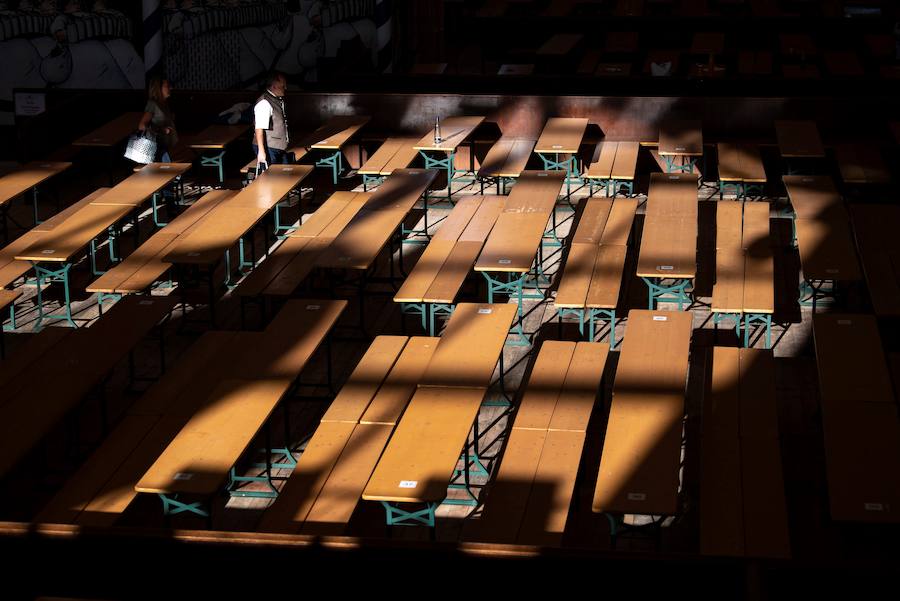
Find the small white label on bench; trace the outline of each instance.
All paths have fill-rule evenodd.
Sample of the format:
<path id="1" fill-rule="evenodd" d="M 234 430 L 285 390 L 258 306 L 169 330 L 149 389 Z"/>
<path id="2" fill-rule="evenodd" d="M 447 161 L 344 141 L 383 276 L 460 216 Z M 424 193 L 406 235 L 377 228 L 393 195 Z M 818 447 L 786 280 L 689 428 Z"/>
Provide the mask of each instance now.
<path id="1" fill-rule="evenodd" d="M 681 146 L 683 147 L 676 147 L 675 150 L 678 151 L 684 151 L 685 149 L 685 147 Z"/>
<path id="2" fill-rule="evenodd" d="M 559 149 L 557 148 L 562 148 L 562 145 L 558 144 L 554 144 L 553 146 L 552 144 L 552 148 Z"/>
<path id="3" fill-rule="evenodd" d="M 680 179 L 678 175 L 671 175 L 667 177 L 671 180 L 675 180 Z"/>
<path id="4" fill-rule="evenodd" d="M 488 308 L 481 308 L 479 309 L 478 310 L 478 314 L 490 314 L 492 313 L 492 309 Z"/>
<path id="5" fill-rule="evenodd" d="M 193 473 L 179 472 L 175 473 L 173 479 L 177 481 L 180 481 L 189 480 L 193 477 Z"/>
<path id="6" fill-rule="evenodd" d="M 646 493 L 627 493 L 627 500 L 632 501 L 646 501 Z"/>
<path id="7" fill-rule="evenodd" d="M 669 317 L 665 316 L 660 316 L 656 315 L 658 316 L 653 316 L 653 321 L 667 321 Z"/>
<path id="8" fill-rule="evenodd" d="M 418 481 L 402 480 L 399 484 L 399 488 L 409 489 L 416 488 Z"/>
<path id="9" fill-rule="evenodd" d="M 498 262 L 499 264 L 504 265 L 509 264 L 511 263 L 511 259 L 499 259 Z"/>
<path id="10" fill-rule="evenodd" d="M 153 305 L 155 301 L 151 300 L 143 300 L 138 302 L 139 305 L 144 306 Z"/>
<path id="11" fill-rule="evenodd" d="M 882 503 L 864 503 L 864 509 L 867 511 L 884 511 L 884 507 Z"/>
<path id="12" fill-rule="evenodd" d="M 417 170 L 409 170 L 408 173 L 412 175 L 415 175 L 419 173 L 419 171 Z"/>
<path id="13" fill-rule="evenodd" d="M 294 168 L 292 167 L 287 167 L 282 170 L 286 173 L 289 173 L 293 171 Z"/>
<path id="14" fill-rule="evenodd" d="M 837 320 L 838 325 L 852 325 L 852 320 L 846 319 L 841 319 Z"/>
<path id="15" fill-rule="evenodd" d="M 813 179 L 809 177 L 805 177 L 801 179 L 803 180 L 801 181 L 806 182 L 812 182 L 813 180 Z"/>
<path id="16" fill-rule="evenodd" d="M 47 255 L 52 254 L 56 251 L 53 249 L 46 249 L 41 251 L 43 253 L 41 254 Z"/>
<path id="17" fill-rule="evenodd" d="M 196 257 L 200 255 L 200 253 L 198 252 L 189 252 L 188 255 L 190 257 Z"/>
<path id="18" fill-rule="evenodd" d="M 657 267 L 658 270 L 665 271 L 673 270 L 675 266 L 669 265 L 661 265 Z"/>
<path id="19" fill-rule="evenodd" d="M 546 177 L 549 175 L 545 172 L 542 172 L 537 174 L 537 177 Z"/>
<path id="20" fill-rule="evenodd" d="M 162 170 L 166 170 L 171 168 L 171 166 L 169 165 L 161 165 L 160 168 Z"/>
<path id="21" fill-rule="evenodd" d="M 320 309 L 320 305 L 315 304 L 311 304 L 306 306 L 306 310 L 314 311 Z"/>

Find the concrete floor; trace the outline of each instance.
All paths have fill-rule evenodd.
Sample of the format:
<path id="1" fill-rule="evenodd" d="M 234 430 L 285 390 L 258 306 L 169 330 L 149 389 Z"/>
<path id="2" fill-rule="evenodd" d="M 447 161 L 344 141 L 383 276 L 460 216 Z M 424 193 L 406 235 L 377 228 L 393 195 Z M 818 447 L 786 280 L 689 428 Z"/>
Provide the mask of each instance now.
<path id="1" fill-rule="evenodd" d="M 790 223 L 781 217 L 771 220 L 776 241 L 776 323 L 773 334 L 782 452 L 793 553 L 798 559 L 897 554 L 890 540 L 897 529 L 839 528 L 828 521 L 821 432 L 816 395 L 816 368 L 811 345 L 811 315 L 796 304 L 799 258 L 790 245 Z M 683 513 L 663 529 L 662 550 L 690 554 L 697 553 L 699 480 L 696 448 L 703 383 L 703 366 L 714 345 L 737 346 L 733 331 L 726 327 L 715 330 L 708 309 L 714 272 L 714 204 L 719 192 L 706 184 L 699 190 L 700 210 L 699 271 L 696 284 L 691 366 L 687 395 L 685 467 L 682 480 Z M 574 322 L 558 326 L 552 300 L 561 264 L 561 249 L 546 247 L 543 268 L 552 281 L 544 301 L 526 300 L 524 326 L 533 346 L 505 346 L 505 389 L 514 397 L 521 388 L 540 341 L 550 339 L 580 339 Z M 609 546 L 607 520 L 590 512 L 608 405 L 596 404 L 566 535 L 566 544 L 602 548 Z M 53 471 L 24 478 L 30 482 L 1 518 L 28 520 L 86 457 L 87 445 L 72 457 L 58 440 L 48 443 L 48 453 L 56 458 Z M 253 531 L 269 500 L 220 496 L 214 507 L 215 529 Z M 374 284 L 364 306 L 371 333 L 392 334 L 404 331 L 399 307 L 392 302 L 390 286 Z M 481 457 L 493 468 L 509 422 L 501 407 L 484 407 L 478 419 L 486 441 Z M 290 401 L 291 423 L 298 454 L 326 408 L 326 403 L 305 401 L 301 398 Z M 629 308 L 646 308 L 646 290 L 634 273 L 639 245 L 636 239 L 629 252 L 619 315 L 625 315 Z M 473 508 L 456 505 L 441 505 L 436 535 L 438 540 L 457 541 L 463 523 Z M 385 536 L 384 519 L 380 506 L 362 502 L 349 528 L 352 534 Z M 345 380 L 369 344 L 342 339 L 334 343 L 335 374 L 338 382 Z M 125 513 L 123 525 L 163 526 L 158 500 L 145 494 Z M 34 325 L 33 286 L 24 286 L 27 295 L 18 303 L 18 328 L 7 336 L 9 354 L 26 338 Z M 175 361 L 204 328 L 185 324 L 177 317 L 167 326 L 173 335 L 167 336 L 170 361 Z M 126 370 L 120 365 L 107 384 L 112 415 L 120 415 L 140 393 L 125 390 Z M 325 363 L 318 355 L 303 373 L 302 381 L 320 384 L 303 390 L 304 394 L 324 395 Z M 98 440 L 95 402 L 89 400 L 77 417 L 83 441 Z M 220 328 L 240 328 L 238 301 L 228 294 L 219 302 Z M 88 326 L 98 316 L 96 297 L 80 295 L 74 303 L 77 323 Z M 485 301 L 484 290 L 479 280 L 472 277 L 460 300 Z M 395 528 L 394 538 L 427 540 L 429 535 L 424 528 Z M 654 542 L 637 538 L 620 540 L 619 549 L 653 550 Z M 563 240 L 569 233 L 573 215 L 560 207 L 557 235 Z M 150 342 L 137 349 L 139 366 L 151 363 L 157 349 Z M 408 271 L 423 246 L 404 245 L 404 263 Z M 75 274 L 74 288 L 81 291 L 93 277 L 83 268 Z M 175 526 L 204 528 L 204 522 L 181 516 L 170 523 Z M 415 318 L 406 318 L 405 331 L 410 334 L 422 333 Z M 28 205 L 14 207 L 14 216 L 27 223 Z M 472 478 L 476 493 L 487 484 L 485 476 Z M 476 185 L 455 192 L 455 197 L 478 192 Z M 360 180 L 348 177 L 338 186 L 346 190 Z M 429 221 L 435 222 L 448 209 L 433 209 Z M 627 335 L 627 322 L 616 327 L 619 340 Z M 586 196 L 586 187 L 573 193 L 575 203 Z M 379 265 L 379 274 L 388 274 L 386 256 Z M 640 206 L 635 232 L 639 233 L 644 205 Z M 160 286 L 153 294 L 169 294 L 173 289 Z M 67 190 L 72 199 L 80 197 L 79 189 Z M 353 306 L 348 310 L 349 322 L 357 317 Z M 51 296 L 46 309 L 60 306 Z M 205 303 L 205 291 L 195 297 L 198 303 Z M 606 379 L 607 399 L 613 378 Z M 610 362 L 616 364 L 618 352 L 612 352 Z M 646 191 L 646 182 L 639 182 L 638 189 Z M 90 180 L 80 186 L 92 190 Z M 201 190 L 190 188 L 192 198 Z M 762 346 L 757 335 L 753 345 Z"/>

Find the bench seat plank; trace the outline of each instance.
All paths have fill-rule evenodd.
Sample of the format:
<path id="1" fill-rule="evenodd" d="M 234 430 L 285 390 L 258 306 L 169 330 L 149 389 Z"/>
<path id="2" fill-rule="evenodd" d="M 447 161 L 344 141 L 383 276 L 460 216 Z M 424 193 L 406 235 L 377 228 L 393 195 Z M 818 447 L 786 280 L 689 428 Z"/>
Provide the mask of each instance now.
<path id="1" fill-rule="evenodd" d="M 359 420 L 360 424 L 396 425 L 414 393 L 438 345 L 440 338 L 434 337 L 411 337 L 400 355 Z"/>
<path id="2" fill-rule="evenodd" d="M 562 388 L 577 344 L 573 342 L 546 340 L 541 347 L 531 372 L 526 389 L 516 413 L 513 429 L 544 430 L 549 428 Z"/>
<path id="3" fill-rule="evenodd" d="M 592 273 L 590 285 L 585 301 L 585 307 L 592 308 L 614 309 L 618 305 L 623 273 L 627 252 L 627 247 L 618 245 L 601 245 L 597 254 Z"/>

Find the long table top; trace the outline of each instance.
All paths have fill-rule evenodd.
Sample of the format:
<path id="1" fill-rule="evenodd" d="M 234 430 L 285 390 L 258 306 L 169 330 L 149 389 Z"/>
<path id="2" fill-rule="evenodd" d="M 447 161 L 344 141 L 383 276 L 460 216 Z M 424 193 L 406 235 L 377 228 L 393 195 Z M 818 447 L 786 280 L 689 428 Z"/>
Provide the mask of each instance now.
<path id="1" fill-rule="evenodd" d="M 365 125 L 371 120 L 369 116 L 337 116 L 331 118 L 324 124 L 298 141 L 296 145 L 302 147 L 316 149 L 339 150 Z"/>
<path id="2" fill-rule="evenodd" d="M 94 200 L 91 204 L 98 205 L 113 205 L 135 207 L 139 206 L 145 202 L 155 193 L 159 191 L 178 177 L 186 172 L 191 167 L 191 163 L 150 163 L 122 181 Z"/>
<path id="3" fill-rule="evenodd" d="M 702 126 L 700 122 L 695 120 L 669 120 L 661 123 L 659 138 L 659 155 L 685 156 L 702 156 L 703 150 Z"/>
<path id="4" fill-rule="evenodd" d="M 629 314 L 626 338 L 622 344 L 613 391 L 613 396 L 592 506 L 593 512 L 619 512 L 629 514 L 671 515 L 676 514 L 685 393 L 693 315 L 687 312 L 632 310 Z"/>
<path id="5" fill-rule="evenodd" d="M 856 241 L 862 268 L 866 278 L 868 291 L 876 315 L 890 316 L 900 315 L 900 242 L 894 232 L 893 225 L 900 222 L 900 207 L 895 205 L 867 204 L 853 204 L 850 208 Z"/>
<path id="6" fill-rule="evenodd" d="M 230 248 L 307 176 L 312 172 L 313 167 L 309 165 L 272 165 L 249 185 L 204 217 L 190 233 L 180 237 L 175 247 L 162 258 L 164 262 L 184 264 L 210 264 L 220 259 L 225 251 Z"/>
<path id="7" fill-rule="evenodd" d="M 696 273 L 697 209 L 696 174 L 672 174 L 654 173 L 651 177 L 637 270 L 637 276 L 656 278 L 694 278 Z"/>
<path id="8" fill-rule="evenodd" d="M 75 140 L 72 145 L 76 146 L 95 147 L 110 147 L 115 146 L 127 138 L 133 133 L 137 131 L 140 122 L 144 114 L 143 112 L 128 112 L 119 116 L 93 131 Z"/>
<path id="9" fill-rule="evenodd" d="M 797 217 L 803 219 L 814 219 L 826 217 L 836 211 L 843 215 L 841 197 L 832 178 L 826 175 L 816 176 L 792 175 L 784 175 L 783 179 L 791 204 Z"/>
<path id="10" fill-rule="evenodd" d="M 825 158 L 825 150 L 814 121 L 800 121 L 778 120 L 775 124 L 777 141 L 782 157 L 789 158 Z"/>
<path id="11" fill-rule="evenodd" d="M 535 153 L 577 153 L 580 146 L 589 121 L 585 118 L 569 118 L 556 117 L 548 119 L 535 146 Z"/>
<path id="12" fill-rule="evenodd" d="M 822 219 L 796 219 L 795 223 L 797 240 L 803 275 L 808 280 L 858 281 L 862 279 L 848 220 L 844 217 L 839 219 L 832 218 Z"/>
<path id="13" fill-rule="evenodd" d="M 27 192 L 48 179 L 71 167 L 72 163 L 68 162 L 40 161 L 33 161 L 0 177 L 0 205 L 5 204 L 22 194 Z"/>
<path id="14" fill-rule="evenodd" d="M 475 265 L 475 271 L 513 272 L 524 273 L 530 269 L 542 239 L 547 224 L 563 185 L 565 176 L 565 171 L 523 171 L 516 186 L 512 189 L 502 213 L 498 217 Z"/>
<path id="15" fill-rule="evenodd" d="M 436 144 L 434 138 L 434 129 L 429 130 L 413 147 L 417 150 L 453 152 L 484 120 L 484 116 L 454 116 L 440 120 L 441 141 Z"/>
<path id="16" fill-rule="evenodd" d="M 872 145 L 861 143 L 857 144 L 840 144 L 835 146 L 835 154 L 843 181 L 847 183 L 872 184 L 885 184 L 891 182 L 891 176 L 878 147 Z"/>
<path id="17" fill-rule="evenodd" d="M 249 124 L 228 125 L 218 124 L 214 124 L 207 127 L 195 135 L 186 136 L 184 142 L 191 148 L 200 150 L 213 149 L 225 149 L 228 145 L 246 132 L 249 128 Z"/>

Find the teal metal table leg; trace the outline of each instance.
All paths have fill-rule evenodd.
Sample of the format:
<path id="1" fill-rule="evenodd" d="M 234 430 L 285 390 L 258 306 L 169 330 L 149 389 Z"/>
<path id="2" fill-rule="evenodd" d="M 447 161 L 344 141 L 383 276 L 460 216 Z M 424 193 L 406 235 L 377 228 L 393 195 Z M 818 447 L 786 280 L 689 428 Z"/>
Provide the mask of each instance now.
<path id="1" fill-rule="evenodd" d="M 380 501 L 386 513 L 386 522 L 388 526 L 395 526 L 400 525 L 404 526 L 423 525 L 434 528 L 435 524 L 435 510 L 439 504 L 432 502 L 424 503 L 424 508 L 417 510 L 407 510 L 393 503 Z"/>
<path id="2" fill-rule="evenodd" d="M 447 316 L 449 318 L 455 309 L 455 305 L 451 304 L 435 303 L 429 303 L 428 306 L 429 316 L 428 314 L 429 324 L 428 330 L 429 336 L 433 337 L 437 335 L 436 318 L 441 315 Z"/>
<path id="3" fill-rule="evenodd" d="M 181 513 L 191 513 L 203 517 L 209 517 L 209 512 L 203 508 L 203 502 L 198 502 L 187 503 L 178 500 L 178 495 L 167 496 L 166 494 L 158 493 L 159 498 L 163 501 L 163 509 L 164 515 L 169 516 Z"/>
<path id="4" fill-rule="evenodd" d="M 732 321 L 736 336 L 741 341 L 742 313 L 712 312 L 713 322 L 716 326 L 723 321 Z"/>
<path id="5" fill-rule="evenodd" d="M 642 277 L 642 279 L 648 287 L 648 309 L 654 310 L 658 302 L 674 302 L 678 304 L 679 310 L 683 310 L 685 304 L 690 305 L 692 300 L 688 288 L 691 283 L 691 279 L 681 278 L 660 278 Z M 662 283 L 667 281 L 672 283 L 669 286 Z"/>
<path id="6" fill-rule="evenodd" d="M 217 169 L 218 176 L 218 180 L 220 184 L 224 183 L 224 162 L 225 150 L 213 155 L 201 155 L 201 166 L 210 166 Z"/>
<path id="7" fill-rule="evenodd" d="M 72 265 L 67 262 L 56 268 L 48 268 L 37 262 L 31 261 L 32 265 L 35 271 L 37 292 L 36 300 L 37 304 L 38 318 L 35 325 L 35 330 L 40 330 L 44 321 L 62 320 L 67 322 L 73 327 L 77 327 L 72 316 L 68 273 Z M 44 315 L 42 299 L 42 289 L 44 283 L 62 283 L 64 291 L 64 315 Z"/>
<path id="8" fill-rule="evenodd" d="M 434 336 L 428 326 L 428 308 L 427 303 L 401 303 L 401 313 L 406 314 L 418 315 L 421 320 L 422 329 L 429 332 L 429 335 Z"/>
<path id="9" fill-rule="evenodd" d="M 772 314 L 766 313 L 744 313 L 744 347 L 750 347 L 750 331 L 754 324 L 762 324 L 765 328 L 765 349 L 771 349 L 771 332 Z"/>
<path id="10" fill-rule="evenodd" d="M 338 177 L 343 170 L 342 159 L 342 150 L 338 150 L 330 155 L 318 160 L 315 165 L 318 167 L 322 167 L 331 168 L 333 183 L 335 186 L 338 182 Z"/>
<path id="11" fill-rule="evenodd" d="M 566 178 L 567 198 L 571 197 L 571 183 L 582 183 L 580 178 L 576 155 L 572 155 L 567 159 L 560 161 L 559 157 L 559 153 L 555 153 L 551 159 L 546 153 L 538 153 L 543 162 L 544 170 L 562 170 L 566 172 Z"/>
<path id="12" fill-rule="evenodd" d="M 38 187 L 36 186 L 32 189 L 33 205 L 33 209 L 34 225 L 37 225 L 43 223 L 43 221 L 39 219 L 38 208 Z"/>
<path id="13" fill-rule="evenodd" d="M 281 209 L 286 206 L 286 202 L 280 202 L 275 205 L 274 212 L 274 235 L 279 239 L 284 239 L 297 228 L 293 225 L 282 225 Z"/>
<path id="14" fill-rule="evenodd" d="M 158 193 L 154 193 L 151 198 L 152 214 L 153 221 L 156 226 L 160 228 L 167 226 L 167 222 L 161 222 L 159 218 L 159 202 Z"/>
<path id="15" fill-rule="evenodd" d="M 491 276 L 491 272 L 481 272 L 488 284 L 487 291 L 488 303 L 494 304 L 494 294 L 504 294 L 516 300 L 518 317 L 516 323 L 511 330 L 517 337 L 508 343 L 513 346 L 530 346 L 530 341 L 524 330 L 523 318 L 524 284 L 528 274 L 513 272 L 500 272 L 506 275 L 506 281 Z"/>

